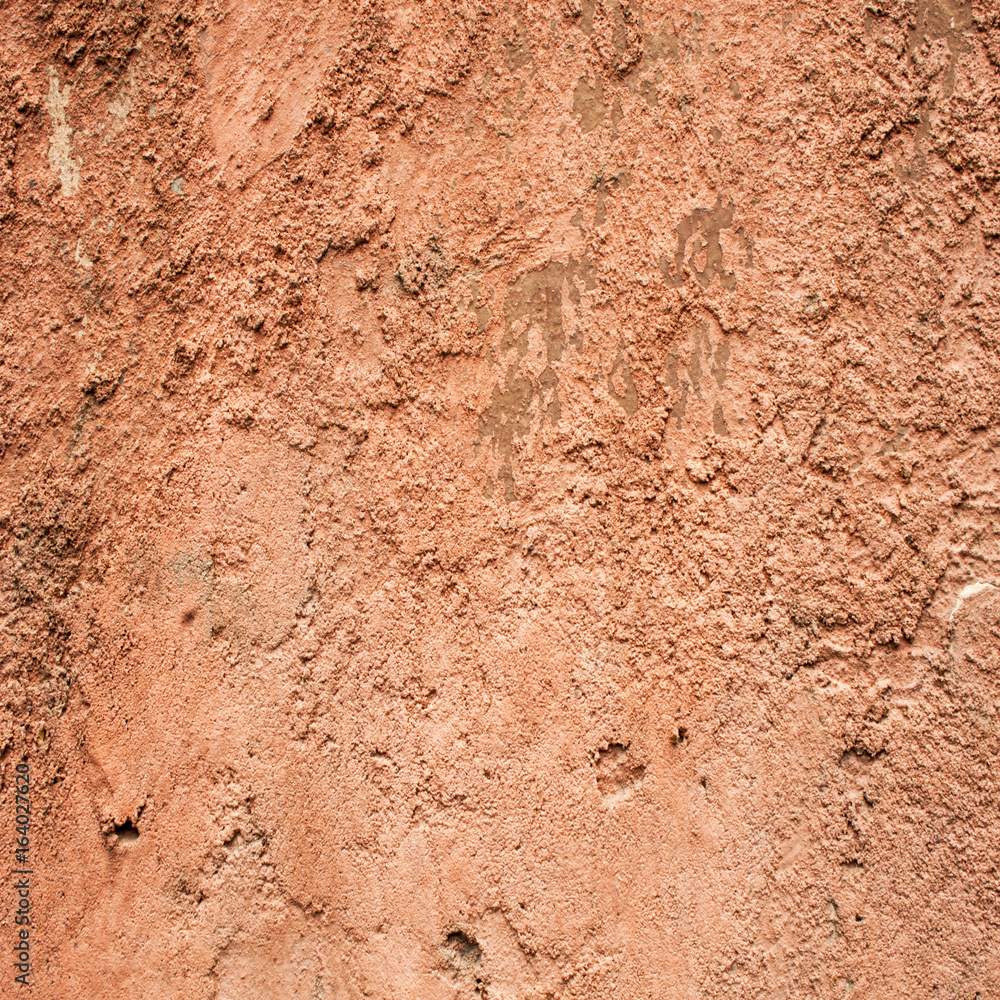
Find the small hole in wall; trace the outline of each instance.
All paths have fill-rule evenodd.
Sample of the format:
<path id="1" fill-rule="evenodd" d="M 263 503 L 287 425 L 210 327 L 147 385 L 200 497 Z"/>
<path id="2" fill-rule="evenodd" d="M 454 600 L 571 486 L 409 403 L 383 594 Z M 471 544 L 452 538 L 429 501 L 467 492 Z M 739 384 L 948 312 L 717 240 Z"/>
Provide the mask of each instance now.
<path id="1" fill-rule="evenodd" d="M 190 624 L 195 619 L 196 615 L 196 610 L 189 610 L 184 613 L 182 620 L 184 624 Z"/>
<path id="2" fill-rule="evenodd" d="M 115 825 L 114 829 L 114 833 L 120 843 L 127 844 L 135 843 L 139 838 L 139 832 L 131 821 L 127 819 L 126 823 Z"/>

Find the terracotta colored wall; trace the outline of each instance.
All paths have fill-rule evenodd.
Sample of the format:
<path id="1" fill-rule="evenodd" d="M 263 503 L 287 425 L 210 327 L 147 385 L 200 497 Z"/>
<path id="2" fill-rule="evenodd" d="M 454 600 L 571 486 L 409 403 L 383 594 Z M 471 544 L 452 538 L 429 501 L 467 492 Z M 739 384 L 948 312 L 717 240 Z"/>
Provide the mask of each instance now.
<path id="1" fill-rule="evenodd" d="M 1000 7 L 994 2 L 713 3 L 699 9 L 615 0 L 312 3 L 291 0 L 7 2 L 0 12 L 0 706 L 1 996 L 119 1000 L 403 1000 L 996 997 L 1000 994 L 997 692 L 1000 687 L 1000 202 Z M 14 980 L 26 939 L 30 987 Z"/>

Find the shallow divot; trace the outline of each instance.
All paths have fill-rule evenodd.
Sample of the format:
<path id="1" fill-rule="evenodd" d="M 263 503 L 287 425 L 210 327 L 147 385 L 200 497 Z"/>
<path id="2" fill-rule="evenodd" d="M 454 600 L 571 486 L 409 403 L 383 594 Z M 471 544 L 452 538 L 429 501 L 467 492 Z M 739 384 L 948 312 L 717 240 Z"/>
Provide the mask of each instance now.
<path id="1" fill-rule="evenodd" d="M 598 750 L 594 766 L 598 790 L 605 805 L 612 807 L 632 797 L 636 788 L 645 777 L 645 766 L 634 760 L 627 744 L 611 743 Z"/>
<path id="2" fill-rule="evenodd" d="M 461 930 L 456 930 L 448 933 L 443 944 L 442 949 L 446 963 L 454 971 L 459 973 L 475 975 L 482 959 L 482 950 L 475 938 Z"/>

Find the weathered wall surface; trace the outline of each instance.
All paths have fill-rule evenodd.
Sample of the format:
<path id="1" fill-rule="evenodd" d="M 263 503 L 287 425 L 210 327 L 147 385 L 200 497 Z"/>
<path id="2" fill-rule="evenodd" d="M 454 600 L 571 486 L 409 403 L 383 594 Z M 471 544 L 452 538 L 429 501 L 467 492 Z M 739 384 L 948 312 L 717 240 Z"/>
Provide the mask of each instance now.
<path id="1" fill-rule="evenodd" d="M 0 29 L 0 616 L 0 841 L 6 870 L 15 868 L 17 764 L 30 764 L 30 988 L 14 983 L 16 875 L 3 884 L 2 995 L 47 998 L 398 998 L 995 997 L 1000 995 L 998 720 L 1000 405 L 1000 7 L 986 0 L 711 4 L 699 10 L 617 0 L 314 3 L 310 2 L 6 2 Z"/>

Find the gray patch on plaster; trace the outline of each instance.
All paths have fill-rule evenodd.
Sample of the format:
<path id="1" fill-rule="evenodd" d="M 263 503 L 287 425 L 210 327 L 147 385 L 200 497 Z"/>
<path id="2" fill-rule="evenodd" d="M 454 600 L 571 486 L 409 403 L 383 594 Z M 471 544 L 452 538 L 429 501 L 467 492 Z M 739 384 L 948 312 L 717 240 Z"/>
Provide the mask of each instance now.
<path id="1" fill-rule="evenodd" d="M 49 146 L 49 167 L 59 178 L 61 186 L 61 193 L 64 197 L 74 195 L 79 188 L 81 160 L 70 156 L 70 146 L 72 138 L 72 131 L 67 120 L 66 111 L 73 87 L 68 84 L 60 89 L 58 75 L 54 67 L 49 67 L 50 84 L 48 93 L 45 98 L 45 105 L 54 124 Z"/>

